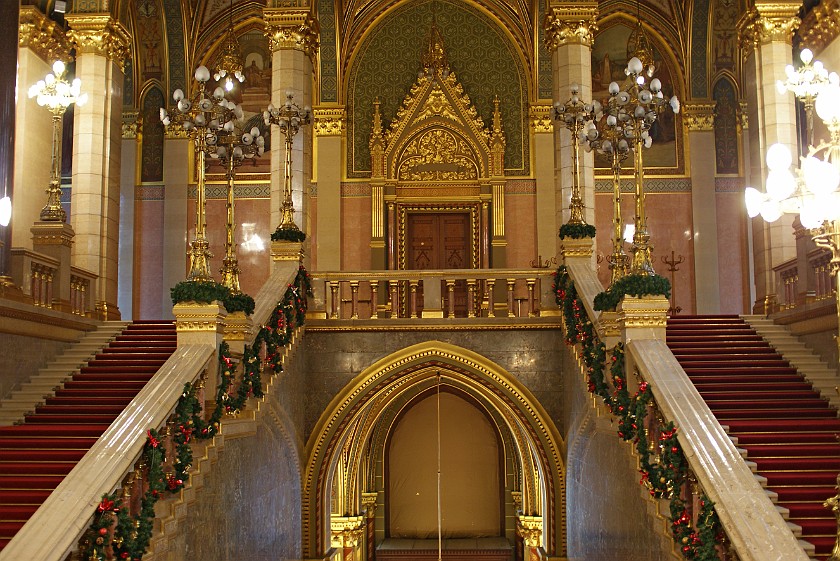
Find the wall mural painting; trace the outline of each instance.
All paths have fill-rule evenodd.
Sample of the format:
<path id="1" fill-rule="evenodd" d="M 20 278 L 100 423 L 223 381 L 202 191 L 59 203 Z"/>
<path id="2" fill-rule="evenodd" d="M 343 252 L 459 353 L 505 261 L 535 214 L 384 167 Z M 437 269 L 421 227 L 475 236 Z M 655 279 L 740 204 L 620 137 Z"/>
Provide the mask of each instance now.
<path id="1" fill-rule="evenodd" d="M 635 46 L 638 42 L 634 27 L 624 23 L 616 23 L 600 31 L 596 36 L 592 51 L 592 96 L 603 103 L 609 96 L 608 90 L 610 82 L 615 81 L 622 84 L 626 78 L 624 71 L 628 60 L 635 55 Z M 675 172 L 680 165 L 677 120 L 671 111 L 665 110 L 659 117 L 649 133 L 653 136 L 653 145 L 644 152 L 644 164 L 646 169 L 660 173 Z M 654 44 L 652 53 L 656 69 L 653 75 L 661 80 L 663 93 L 667 99 L 674 95 L 674 74 Z M 595 165 L 600 175 L 609 173 L 610 163 L 607 158 L 596 154 Z M 633 160 L 632 153 L 623 164 L 623 169 L 632 169 Z"/>
<path id="2" fill-rule="evenodd" d="M 164 35 L 162 13 L 158 0 L 137 0 L 137 31 L 139 56 L 138 61 L 138 69 L 142 82 L 149 80 L 163 80 L 163 73 L 164 47 L 161 41 Z"/>
<path id="3" fill-rule="evenodd" d="M 257 30 L 252 30 L 237 37 L 243 62 L 244 83 L 235 82 L 233 90 L 228 94 L 228 98 L 242 105 L 245 116 L 244 130 L 249 130 L 255 126 L 259 128 L 266 141 L 264 155 L 256 160 L 243 162 L 242 166 L 236 170 L 238 174 L 270 173 L 270 158 L 271 128 L 264 125 L 262 111 L 270 104 L 271 64 L 271 57 L 266 36 Z M 216 160 L 210 160 L 208 172 L 212 174 L 224 174 L 224 167 Z M 212 60 L 220 59 L 224 43 L 218 46 L 218 52 Z M 220 84 L 211 79 L 209 83 L 211 91 Z M 211 177 L 210 180 L 218 180 L 218 177 Z"/>
<path id="4" fill-rule="evenodd" d="M 714 28 L 713 55 L 715 70 L 734 69 L 736 58 L 735 54 L 738 37 L 736 27 L 740 15 L 738 3 L 734 0 L 717 0 L 714 9 Z"/>

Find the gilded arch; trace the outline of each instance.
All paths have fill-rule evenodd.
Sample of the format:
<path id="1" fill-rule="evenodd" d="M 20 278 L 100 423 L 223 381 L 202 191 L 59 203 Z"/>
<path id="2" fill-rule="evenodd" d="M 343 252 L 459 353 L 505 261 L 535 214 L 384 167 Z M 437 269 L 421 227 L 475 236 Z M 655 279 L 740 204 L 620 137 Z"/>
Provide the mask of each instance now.
<path id="1" fill-rule="evenodd" d="M 502 367 L 469 350 L 438 341 L 429 341 L 409 347 L 382 359 L 363 371 L 336 396 L 321 417 L 306 446 L 307 463 L 303 484 L 303 532 L 304 554 L 310 557 L 319 555 L 329 549 L 331 500 L 335 497 L 330 484 L 338 471 L 345 483 L 352 479 L 352 496 L 345 495 L 343 511 L 351 514 L 361 512 L 363 495 L 371 478 L 360 465 L 369 454 L 367 443 L 376 438 L 377 421 L 391 404 L 409 394 L 434 384 L 438 374 L 449 384 L 462 389 L 486 403 L 498 418 L 505 419 L 506 427 L 515 443 L 521 472 L 517 476 L 535 484 L 522 482 L 523 510 L 540 518 L 544 529 L 543 546 L 550 555 L 565 555 L 565 444 L 548 415 L 529 391 Z"/>

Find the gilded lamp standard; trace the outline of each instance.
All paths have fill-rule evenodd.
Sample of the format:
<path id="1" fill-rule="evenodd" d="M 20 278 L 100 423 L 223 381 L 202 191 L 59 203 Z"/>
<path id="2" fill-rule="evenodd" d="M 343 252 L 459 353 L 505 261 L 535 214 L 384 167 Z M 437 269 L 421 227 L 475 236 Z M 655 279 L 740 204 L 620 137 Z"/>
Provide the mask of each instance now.
<path id="1" fill-rule="evenodd" d="M 47 203 L 40 212 L 40 220 L 47 222 L 66 222 L 66 213 L 60 203 L 61 192 L 60 183 L 61 176 L 62 142 L 62 126 L 63 116 L 70 104 L 83 105 L 87 100 L 87 94 L 80 93 L 81 85 L 81 80 L 76 78 L 70 83 L 65 78 L 65 64 L 61 61 L 56 61 L 53 65 L 53 72 L 46 75 L 45 79 L 30 87 L 28 94 L 30 98 L 35 97 L 38 105 L 46 107 L 52 112 L 53 131 L 50 181 L 46 191 L 48 195 Z"/>
<path id="2" fill-rule="evenodd" d="M 182 90 L 177 89 L 172 93 L 177 105 L 171 117 L 163 107 L 160 112 L 161 120 L 166 127 L 173 124 L 181 125 L 193 141 L 197 157 L 196 230 L 194 239 L 191 243 L 190 256 L 190 269 L 186 280 L 192 282 L 212 282 L 213 278 L 209 269 L 209 260 L 212 256 L 206 234 L 206 217 L 205 166 L 207 153 L 215 151 L 220 136 L 233 129 L 233 121 L 242 117 L 242 109 L 233 102 L 225 99 L 225 89 L 218 87 L 209 95 L 207 83 L 210 79 L 210 71 L 204 66 L 199 66 L 195 72 L 197 87 L 191 98 L 187 97 Z"/>
<path id="3" fill-rule="evenodd" d="M 610 97 L 604 110 L 607 115 L 615 118 L 617 124 L 621 125 L 628 143 L 632 145 L 634 155 L 635 197 L 635 214 L 634 218 L 635 232 L 633 238 L 633 254 L 630 269 L 630 274 L 645 275 L 655 275 L 651 259 L 650 235 L 647 230 L 647 222 L 645 211 L 643 149 L 651 146 L 653 140 L 649 132 L 659 114 L 669 108 L 678 114 L 679 102 L 675 95 L 669 101 L 664 98 L 661 81 L 653 76 L 655 69 L 651 58 L 646 66 L 638 57 L 632 57 L 628 62 L 625 72 L 627 78 L 621 86 L 616 82 L 610 83 L 609 88 Z"/>
<path id="4" fill-rule="evenodd" d="M 584 205 L 581 197 L 580 186 L 579 138 L 585 126 L 586 122 L 592 119 L 594 113 L 600 110 L 600 105 L 597 101 L 592 104 L 584 103 L 579 96 L 580 88 L 578 84 L 572 84 L 570 88 L 571 96 L 565 103 L 555 102 L 552 112 L 553 119 L 561 124 L 570 131 L 572 137 L 573 163 L 572 177 L 573 181 L 569 208 L 570 214 L 567 224 L 580 225 L 586 224 L 583 213 Z"/>
<path id="5" fill-rule="evenodd" d="M 284 231 L 288 234 L 301 236 L 298 241 L 302 240 L 303 234 L 294 221 L 294 209 L 292 199 L 292 147 L 294 138 L 302 126 L 308 125 L 311 120 L 311 109 L 307 107 L 301 108 L 293 101 L 293 92 L 286 91 L 286 101 L 279 109 L 270 104 L 263 114 L 265 125 L 276 124 L 285 138 L 285 177 L 283 194 L 281 222 L 277 228 L 278 232 Z"/>
<path id="6" fill-rule="evenodd" d="M 222 276 L 221 283 L 235 293 L 241 293 L 239 278 L 240 271 L 236 255 L 234 209 L 234 192 L 236 169 L 247 158 L 253 159 L 263 154 L 265 141 L 258 127 L 253 127 L 248 131 L 244 132 L 236 126 L 233 121 L 227 121 L 223 127 L 223 133 L 219 135 L 215 150 L 210 153 L 211 158 L 218 159 L 225 165 L 227 185 L 227 216 L 225 254 L 220 272 Z"/>
<path id="7" fill-rule="evenodd" d="M 792 65 L 787 65 L 785 69 L 786 77 L 785 81 L 777 80 L 776 85 L 780 94 L 790 91 L 801 101 L 805 110 L 808 136 L 807 140 L 809 147 L 814 145 L 814 123 L 813 119 L 814 105 L 820 90 L 829 83 L 829 74 L 820 61 L 813 61 L 813 54 L 811 50 L 806 48 L 800 52 L 800 58 L 802 65 L 795 69 Z"/>
<path id="8" fill-rule="evenodd" d="M 614 213 L 612 238 L 613 244 L 613 252 L 607 258 L 611 272 L 610 286 L 626 274 L 628 265 L 628 257 L 624 250 L 624 241 L 622 233 L 621 203 L 621 189 L 620 178 L 622 162 L 627 158 L 630 149 L 624 125 L 613 115 L 602 115 L 598 106 L 594 120 L 587 123 L 582 133 L 585 149 L 594 150 L 610 158 L 613 177 L 613 209 Z"/>
<path id="9" fill-rule="evenodd" d="M 745 201 L 749 217 L 761 216 L 766 222 L 776 222 L 784 213 L 798 214 L 802 226 L 809 229 L 817 246 L 831 250 L 830 269 L 836 280 L 838 290 L 834 291 L 837 299 L 838 317 L 840 321 L 840 217 L 840 116 L 840 86 L 834 74 L 830 84 L 822 89 L 815 100 L 815 111 L 830 131 L 830 139 L 808 149 L 808 155 L 802 158 L 798 169 L 791 170 L 793 159 L 789 149 L 781 144 L 774 144 L 768 150 L 766 159 L 768 170 L 764 194 L 749 186 L 745 191 Z M 840 336 L 836 341 L 840 352 Z"/>

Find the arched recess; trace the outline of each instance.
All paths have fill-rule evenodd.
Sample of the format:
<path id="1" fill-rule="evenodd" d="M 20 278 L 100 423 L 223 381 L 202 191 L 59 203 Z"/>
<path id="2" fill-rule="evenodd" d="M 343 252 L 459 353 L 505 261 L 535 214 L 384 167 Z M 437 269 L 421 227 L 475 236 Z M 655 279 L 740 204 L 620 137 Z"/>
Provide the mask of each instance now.
<path id="1" fill-rule="evenodd" d="M 505 468 L 508 488 L 515 487 L 513 502 L 529 522 L 542 530 L 534 547 L 541 546 L 549 556 L 564 556 L 566 551 L 565 476 L 565 445 L 549 416 L 530 392 L 505 369 L 484 357 L 466 349 L 438 341 L 428 341 L 404 349 L 380 360 L 362 372 L 337 395 L 322 415 L 306 447 L 307 461 L 303 484 L 303 533 L 304 555 L 318 558 L 330 548 L 332 512 L 343 513 L 342 521 L 363 516 L 363 510 L 381 502 L 382 498 L 370 493 L 375 490 L 376 464 L 389 426 L 404 405 L 439 383 L 469 396 L 484 409 L 499 429 L 505 449 Z"/>

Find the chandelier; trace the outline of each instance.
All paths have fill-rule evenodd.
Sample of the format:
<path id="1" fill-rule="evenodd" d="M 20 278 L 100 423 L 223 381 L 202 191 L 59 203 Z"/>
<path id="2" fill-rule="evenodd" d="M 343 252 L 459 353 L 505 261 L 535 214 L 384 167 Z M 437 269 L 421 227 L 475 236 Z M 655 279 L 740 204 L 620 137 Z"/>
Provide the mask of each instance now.
<path id="1" fill-rule="evenodd" d="M 230 18 L 225 47 L 221 58 L 214 74 L 214 78 L 217 82 L 224 80 L 224 89 L 229 92 L 234 88 L 234 79 L 241 83 L 246 79 L 243 73 L 244 64 L 241 57 L 239 45 L 234 34 L 233 21 L 233 1 L 231 0 L 230 11 Z"/>

